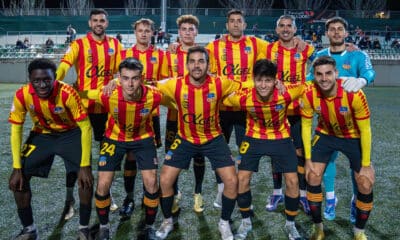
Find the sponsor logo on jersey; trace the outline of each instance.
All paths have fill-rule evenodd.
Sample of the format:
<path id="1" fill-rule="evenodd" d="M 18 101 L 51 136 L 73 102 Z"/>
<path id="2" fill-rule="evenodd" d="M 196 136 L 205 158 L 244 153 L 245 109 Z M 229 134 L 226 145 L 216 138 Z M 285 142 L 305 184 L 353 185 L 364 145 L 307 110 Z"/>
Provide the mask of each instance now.
<path id="1" fill-rule="evenodd" d="M 275 111 L 280 111 L 284 109 L 284 106 L 281 104 L 277 104 L 275 107 Z"/>
<path id="2" fill-rule="evenodd" d="M 140 112 L 140 116 L 145 116 L 149 114 L 150 110 L 151 109 L 145 108 L 143 109 L 141 109 Z"/>

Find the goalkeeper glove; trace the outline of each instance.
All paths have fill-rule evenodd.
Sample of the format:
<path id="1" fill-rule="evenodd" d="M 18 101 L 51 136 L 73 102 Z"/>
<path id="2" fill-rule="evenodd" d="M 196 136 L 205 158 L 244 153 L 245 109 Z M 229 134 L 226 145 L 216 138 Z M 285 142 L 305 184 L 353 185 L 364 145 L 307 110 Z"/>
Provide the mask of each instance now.
<path id="1" fill-rule="evenodd" d="M 367 84 L 367 82 L 364 78 L 346 77 L 341 77 L 342 81 L 343 79 L 342 86 L 346 92 L 357 92 Z"/>

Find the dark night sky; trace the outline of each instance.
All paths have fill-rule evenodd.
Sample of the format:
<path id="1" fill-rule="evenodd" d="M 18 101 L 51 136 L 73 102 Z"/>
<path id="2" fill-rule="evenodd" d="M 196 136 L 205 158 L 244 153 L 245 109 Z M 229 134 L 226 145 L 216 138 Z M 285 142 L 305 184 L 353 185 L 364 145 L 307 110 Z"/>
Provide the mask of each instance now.
<path id="1" fill-rule="evenodd" d="M 124 0 L 94 0 L 95 7 L 108 8 L 124 8 L 124 3 L 123 5 Z M 200 0 L 198 8 L 218 8 L 219 6 L 218 1 Z M 400 0 L 387 0 L 387 9 L 393 10 L 400 11 Z M 45 4 L 47 8 L 58 8 L 61 1 L 45 0 Z M 161 0 L 148 0 L 148 8 L 159 8 Z M 179 7 L 178 1 L 167 0 L 167 5 L 170 7 Z M 283 8 L 282 2 L 276 1 L 274 8 Z M 6 6 L 10 0 L 5 0 Z"/>

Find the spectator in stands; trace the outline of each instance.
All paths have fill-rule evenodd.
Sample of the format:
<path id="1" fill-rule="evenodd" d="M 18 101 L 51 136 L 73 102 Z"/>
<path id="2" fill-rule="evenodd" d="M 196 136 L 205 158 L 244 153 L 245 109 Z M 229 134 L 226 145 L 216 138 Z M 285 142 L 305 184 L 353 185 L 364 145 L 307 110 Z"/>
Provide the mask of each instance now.
<path id="1" fill-rule="evenodd" d="M 256 35 L 258 34 L 258 24 L 257 23 L 253 25 L 252 30 L 253 34 Z"/>
<path id="2" fill-rule="evenodd" d="M 362 33 L 363 34 L 362 30 L 358 27 L 360 26 L 356 26 L 355 31 L 355 40 L 356 44 L 361 38 Z"/>
<path id="3" fill-rule="evenodd" d="M 122 43 L 122 35 L 118 32 L 116 36 L 116 38 L 120 41 L 118 42 Z"/>
<path id="4" fill-rule="evenodd" d="M 72 27 L 71 23 L 69 26 L 68 24 L 67 31 L 67 41 L 65 42 L 69 43 L 75 40 L 76 38 L 76 30 Z"/>
<path id="5" fill-rule="evenodd" d="M 45 43 L 45 48 L 48 53 L 51 52 L 54 46 L 54 41 L 49 37 Z"/>
<path id="6" fill-rule="evenodd" d="M 155 45 L 156 35 L 157 37 L 158 33 L 155 29 L 153 32 L 153 35 L 151 37 L 151 45 Z"/>
<path id="7" fill-rule="evenodd" d="M 164 32 L 161 27 L 160 27 L 158 31 L 157 38 L 157 43 L 163 43 L 164 33 Z"/>
<path id="8" fill-rule="evenodd" d="M 400 49 L 400 41 L 399 43 L 398 39 L 394 39 L 391 44 L 391 47 L 396 49 Z"/>
<path id="9" fill-rule="evenodd" d="M 375 38 L 372 44 L 372 49 L 381 49 L 381 47 L 382 49 L 381 44 L 378 38 Z"/>
<path id="10" fill-rule="evenodd" d="M 18 39 L 16 42 L 16 49 L 26 49 L 27 47 L 22 40 Z"/>
<path id="11" fill-rule="evenodd" d="M 391 39 L 391 30 L 392 30 L 390 26 L 388 25 L 386 25 L 385 28 L 385 41 L 387 45 L 389 43 Z"/>
<path id="12" fill-rule="evenodd" d="M 321 26 L 319 25 L 317 28 L 316 32 L 317 40 L 318 43 L 322 43 L 322 37 L 324 33 L 324 32 Z"/>
<path id="13" fill-rule="evenodd" d="M 358 44 L 358 47 L 361 49 L 370 49 L 371 47 L 371 42 L 369 38 L 369 36 L 365 36 L 361 38 Z"/>
<path id="14" fill-rule="evenodd" d="M 218 33 L 216 34 L 214 39 L 216 40 L 220 38 L 221 36 L 222 35 Z"/>
<path id="15" fill-rule="evenodd" d="M 23 48 L 29 48 L 30 45 L 29 40 L 27 37 L 25 38 L 23 43 L 25 47 Z"/>

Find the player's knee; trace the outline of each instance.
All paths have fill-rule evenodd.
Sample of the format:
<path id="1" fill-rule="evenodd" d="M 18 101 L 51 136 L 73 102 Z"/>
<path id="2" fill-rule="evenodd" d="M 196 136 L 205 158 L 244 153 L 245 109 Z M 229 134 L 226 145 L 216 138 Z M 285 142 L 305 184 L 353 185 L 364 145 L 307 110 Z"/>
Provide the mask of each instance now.
<path id="1" fill-rule="evenodd" d="M 146 178 L 148 179 L 144 179 L 144 184 L 146 189 L 149 193 L 153 193 L 157 191 L 158 189 L 157 183 L 157 179 L 155 178 Z"/>
<path id="2" fill-rule="evenodd" d="M 285 178 L 285 182 L 287 190 L 292 189 L 296 190 L 297 188 L 298 190 L 298 185 L 299 183 L 297 175 L 297 173 L 293 173 L 295 174 L 290 174 L 290 175 L 288 174 Z"/>
<path id="3" fill-rule="evenodd" d="M 245 175 L 243 175 L 239 173 L 238 176 L 238 183 L 240 188 L 248 188 L 249 186 L 250 180 L 249 176 Z"/>
<path id="4" fill-rule="evenodd" d="M 225 177 L 223 182 L 224 184 L 224 188 L 228 190 L 233 190 L 231 191 L 237 190 L 238 183 L 238 179 L 236 175 L 235 174 L 231 174 L 233 175 L 227 176 Z"/>
<path id="5" fill-rule="evenodd" d="M 372 190 L 373 184 L 366 176 L 359 176 L 356 180 L 358 189 L 361 193 L 365 194 L 369 194 Z"/>
<path id="6" fill-rule="evenodd" d="M 108 194 L 111 186 L 111 183 L 107 182 L 109 181 L 104 181 L 98 180 L 98 182 L 96 190 L 97 194 L 104 196 L 104 195 Z"/>
<path id="7" fill-rule="evenodd" d="M 309 184 L 313 186 L 321 184 L 322 178 L 322 174 L 317 174 L 313 172 L 309 172 L 311 173 L 306 174 L 306 180 Z"/>

